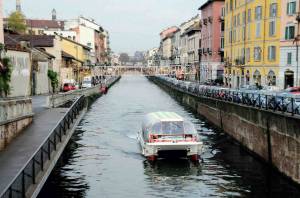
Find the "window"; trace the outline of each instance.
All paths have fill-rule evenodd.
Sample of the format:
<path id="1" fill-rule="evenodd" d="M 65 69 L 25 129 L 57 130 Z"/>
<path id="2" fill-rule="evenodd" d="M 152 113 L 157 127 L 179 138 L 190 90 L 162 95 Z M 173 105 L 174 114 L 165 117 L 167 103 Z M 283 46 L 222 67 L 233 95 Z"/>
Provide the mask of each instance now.
<path id="1" fill-rule="evenodd" d="M 274 21 L 270 21 L 269 24 L 269 36 L 274 36 L 276 31 L 276 22 Z"/>
<path id="2" fill-rule="evenodd" d="M 246 62 L 250 62 L 250 48 L 247 48 L 246 51 L 246 58 L 245 56 Z"/>
<path id="3" fill-rule="evenodd" d="M 248 29 L 247 27 L 248 33 L 248 40 L 252 39 L 251 38 L 251 26 L 252 25 L 248 24 Z"/>
<path id="4" fill-rule="evenodd" d="M 287 40 L 294 39 L 295 35 L 295 27 L 293 26 L 287 26 L 285 32 L 285 39 Z"/>
<path id="5" fill-rule="evenodd" d="M 252 18 L 251 13 L 251 9 L 248 9 L 248 23 L 252 22 L 251 21 L 251 16 Z"/>
<path id="6" fill-rule="evenodd" d="M 237 24 L 239 27 L 240 23 L 240 14 L 238 14 L 237 17 Z"/>
<path id="7" fill-rule="evenodd" d="M 225 15 L 225 9 L 226 8 L 222 7 L 221 12 L 221 16 L 224 17 Z"/>
<path id="8" fill-rule="evenodd" d="M 289 2 L 287 5 L 287 13 L 288 15 L 292 15 L 296 13 L 296 1 L 291 1 L 293 2 Z"/>
<path id="9" fill-rule="evenodd" d="M 224 21 L 222 21 L 221 24 L 221 31 L 224 31 Z"/>
<path id="10" fill-rule="evenodd" d="M 272 3 L 270 6 L 270 17 L 276 17 L 277 15 L 277 3 Z"/>
<path id="11" fill-rule="evenodd" d="M 276 59 L 276 47 L 274 46 L 269 46 L 268 49 L 268 57 L 269 61 L 275 61 Z"/>
<path id="12" fill-rule="evenodd" d="M 245 33 L 246 30 L 245 25 L 242 29 L 242 40 L 246 40 L 245 39 L 246 31 Z"/>
<path id="13" fill-rule="evenodd" d="M 261 59 L 261 48 L 259 47 L 255 47 L 254 50 L 254 60 L 256 61 L 260 61 Z"/>
<path id="14" fill-rule="evenodd" d="M 287 64 L 290 65 L 292 64 L 292 54 L 293 53 L 289 52 L 287 54 Z"/>
<path id="15" fill-rule="evenodd" d="M 256 24 L 256 37 L 260 37 L 261 35 L 261 23 L 259 22 L 257 23 Z"/>
<path id="16" fill-rule="evenodd" d="M 255 9 L 255 19 L 257 20 L 261 20 L 262 18 L 262 7 L 261 6 L 257 6 Z"/>
<path id="17" fill-rule="evenodd" d="M 220 45 L 221 49 L 224 49 L 224 37 L 221 37 Z"/>
<path id="18" fill-rule="evenodd" d="M 246 22 L 246 12 L 244 11 L 242 15 L 242 24 L 245 24 Z"/>

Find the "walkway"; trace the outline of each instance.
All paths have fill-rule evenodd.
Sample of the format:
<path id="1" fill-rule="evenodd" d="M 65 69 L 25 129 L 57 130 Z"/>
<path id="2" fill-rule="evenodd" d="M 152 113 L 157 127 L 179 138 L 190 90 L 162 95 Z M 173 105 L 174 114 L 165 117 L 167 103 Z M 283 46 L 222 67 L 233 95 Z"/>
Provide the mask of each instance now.
<path id="1" fill-rule="evenodd" d="M 58 108 L 56 109 L 52 109 L 41 111 L 39 111 L 39 116 L 34 117 L 33 123 L 18 137 L 10 144 L 8 146 L 4 151 L 0 152 L 0 194 L 5 189 L 18 173 L 31 157 L 38 148 L 45 140 L 58 122 L 68 110 L 64 108 Z"/>

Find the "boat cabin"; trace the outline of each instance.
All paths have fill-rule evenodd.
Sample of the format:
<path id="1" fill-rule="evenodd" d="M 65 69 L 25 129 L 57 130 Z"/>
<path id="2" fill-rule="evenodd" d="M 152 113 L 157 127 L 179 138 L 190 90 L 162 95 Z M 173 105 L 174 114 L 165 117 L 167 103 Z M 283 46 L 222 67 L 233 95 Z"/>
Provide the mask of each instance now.
<path id="1" fill-rule="evenodd" d="M 151 113 L 145 116 L 142 128 L 142 135 L 145 142 L 149 142 L 151 143 L 165 141 L 163 142 L 173 141 L 174 139 L 179 140 L 187 140 L 191 141 L 192 140 L 197 141 L 198 135 L 196 130 L 191 122 L 187 121 L 177 114 L 172 112 L 154 112 L 156 113 Z"/>

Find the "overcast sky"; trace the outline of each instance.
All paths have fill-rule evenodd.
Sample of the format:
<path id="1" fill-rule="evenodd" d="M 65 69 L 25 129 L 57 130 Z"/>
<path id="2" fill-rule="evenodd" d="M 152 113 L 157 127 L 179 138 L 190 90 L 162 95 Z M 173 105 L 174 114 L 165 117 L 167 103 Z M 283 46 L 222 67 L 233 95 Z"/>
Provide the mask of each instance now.
<path id="1" fill-rule="evenodd" d="M 51 17 L 51 10 L 55 7 L 59 19 L 69 19 L 81 15 L 94 18 L 97 22 L 110 32 L 112 50 L 116 52 L 127 52 L 131 54 L 139 49 L 143 51 L 159 45 L 159 32 L 168 26 L 177 25 L 198 14 L 198 9 L 205 0 L 21 0 L 23 13 L 29 18 L 50 19 Z M 4 0 L 4 14 L 7 16 L 11 11 L 15 9 L 15 0 Z"/>

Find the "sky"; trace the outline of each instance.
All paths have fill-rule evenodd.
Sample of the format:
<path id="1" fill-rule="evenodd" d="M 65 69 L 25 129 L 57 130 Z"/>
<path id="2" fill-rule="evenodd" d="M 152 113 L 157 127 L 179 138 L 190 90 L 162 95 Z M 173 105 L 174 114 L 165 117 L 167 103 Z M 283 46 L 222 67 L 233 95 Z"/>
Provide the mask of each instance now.
<path id="1" fill-rule="evenodd" d="M 198 9 L 206 0 L 21 0 L 22 10 L 27 18 L 46 19 L 51 19 L 51 11 L 54 7 L 57 11 L 57 15 L 58 19 L 70 19 L 75 18 L 80 15 L 94 19 L 107 30 L 109 31 L 112 50 L 117 53 L 125 52 L 132 54 L 136 51 L 144 51 L 159 46 L 159 33 L 166 28 L 174 25 L 178 26 L 183 22 L 198 14 Z M 15 9 L 15 0 L 3 0 L 4 8 L 4 15 L 6 16 Z"/>

